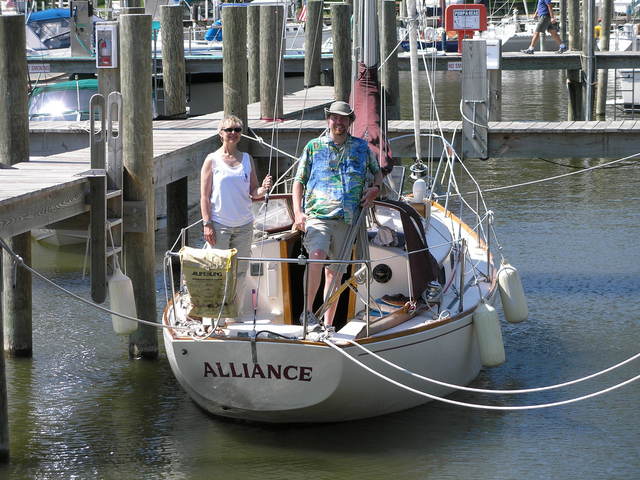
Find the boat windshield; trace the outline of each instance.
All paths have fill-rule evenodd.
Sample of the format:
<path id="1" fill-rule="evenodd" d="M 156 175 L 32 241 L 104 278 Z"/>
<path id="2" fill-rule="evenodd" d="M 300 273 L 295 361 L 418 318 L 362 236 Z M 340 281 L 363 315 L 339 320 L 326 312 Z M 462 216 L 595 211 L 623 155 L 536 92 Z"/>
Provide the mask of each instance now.
<path id="1" fill-rule="evenodd" d="M 49 49 L 67 48 L 70 47 L 70 35 L 69 18 L 55 18 L 50 20 L 44 21 L 30 22 L 28 25 L 40 39 L 45 46 Z"/>
<path id="2" fill-rule="evenodd" d="M 89 117 L 89 105 L 91 97 L 97 92 L 97 89 L 73 89 L 53 90 L 44 89 L 34 93 L 31 97 L 29 104 L 29 121 L 40 121 L 63 120 L 72 121 L 87 120 Z"/>

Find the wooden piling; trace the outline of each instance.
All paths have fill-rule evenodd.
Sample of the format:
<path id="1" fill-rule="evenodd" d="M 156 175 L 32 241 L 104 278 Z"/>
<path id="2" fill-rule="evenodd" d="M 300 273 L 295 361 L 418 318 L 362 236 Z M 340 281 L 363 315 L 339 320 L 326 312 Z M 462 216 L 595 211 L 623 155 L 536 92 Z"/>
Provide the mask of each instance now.
<path id="1" fill-rule="evenodd" d="M 124 241 L 126 274 L 132 279 L 138 317 L 153 322 L 157 321 L 155 275 L 155 207 L 154 202 L 152 132 L 151 49 L 151 15 L 126 14 L 120 16 L 120 35 L 122 42 L 121 84 L 123 103 L 123 118 L 121 135 L 123 140 L 123 161 L 125 170 L 124 187 L 125 212 L 127 204 L 137 206 L 127 211 L 137 213 L 141 216 L 135 219 L 124 217 Z M 130 336 L 129 352 L 132 357 L 156 358 L 158 353 L 157 329 L 149 326 L 140 325 L 137 331 Z M 131 231 L 132 224 L 138 226 L 137 231 Z"/>
<path id="2" fill-rule="evenodd" d="M 283 43 L 282 28 L 284 20 L 284 8 L 277 6 L 260 6 L 260 62 L 262 74 L 260 80 L 260 92 L 261 118 L 267 120 L 276 120 L 282 118 L 284 85 L 283 50 Z"/>
<path id="3" fill-rule="evenodd" d="M 247 7 L 247 40 L 248 62 L 248 103 L 254 103 L 260 101 L 260 10 L 258 6 L 251 6 Z"/>
<path id="4" fill-rule="evenodd" d="M 27 80 L 26 42 L 23 15 L 0 16 L 0 93 L 0 163 L 7 165 L 29 161 L 29 146 Z M 15 268 L 15 263 L 5 252 L 2 256 L 3 270 L 3 293 L 2 298 L 4 317 L 4 349 L 8 355 L 30 357 L 32 353 L 32 301 L 31 274 L 23 268 Z M 9 247 L 24 260 L 26 264 L 31 265 L 31 243 L 30 231 L 5 240 Z"/>
<path id="5" fill-rule="evenodd" d="M 186 118 L 186 83 L 184 49 L 183 20 L 183 5 L 161 5 L 160 10 L 162 41 L 162 68 L 163 72 L 164 108 L 163 116 L 173 118 Z"/>
<path id="6" fill-rule="evenodd" d="M 594 0 L 583 0 L 583 35 L 582 58 L 582 67 L 584 82 L 583 81 L 584 115 L 584 120 L 589 121 L 593 120 L 594 90 L 593 85 L 595 82 L 595 71 L 594 38 Z"/>
<path id="7" fill-rule="evenodd" d="M 485 40 L 465 39 L 463 43 L 462 62 L 463 66 L 462 75 L 462 91 L 465 95 L 462 99 L 463 125 L 463 150 L 462 148 L 463 158 L 477 158 L 486 159 L 488 155 L 488 85 L 486 63 L 486 44 Z"/>
<path id="8" fill-rule="evenodd" d="M 580 70 L 567 70 L 567 79 L 569 95 L 568 116 L 569 121 L 583 120 L 584 116 L 582 101 L 582 79 Z M 582 45 L 580 31 L 580 0 L 568 0 L 567 9 L 567 19 L 569 35 L 568 40 L 570 50 L 582 50 Z"/>
<path id="9" fill-rule="evenodd" d="M 307 4 L 307 18 L 305 30 L 305 41 L 304 84 L 306 88 L 320 85 L 321 75 L 321 61 L 322 29 L 323 25 L 322 16 L 322 8 L 323 2 L 320 0 L 310 0 Z"/>
<path id="10" fill-rule="evenodd" d="M 225 115 L 237 115 L 247 126 L 247 105 L 248 93 L 247 62 L 247 51 L 246 44 L 247 32 L 246 28 L 247 22 L 246 12 L 243 7 L 226 6 L 222 9 L 223 35 L 223 102 Z"/>
<path id="11" fill-rule="evenodd" d="M 349 102 L 352 81 L 351 62 L 352 42 L 350 21 L 352 9 L 348 3 L 332 3 L 331 8 L 333 51 L 334 85 L 335 99 L 342 101 Z"/>
<path id="12" fill-rule="evenodd" d="M 596 108 L 596 120 L 606 120 L 606 102 L 607 92 L 608 70 L 598 70 L 597 77 Z M 603 10 L 601 14 L 602 22 L 601 27 L 600 50 L 603 51 L 608 51 L 610 47 L 610 36 L 611 22 L 613 10 L 613 0 L 604 0 Z"/>
<path id="13" fill-rule="evenodd" d="M 8 463 L 10 455 L 10 444 L 8 422 L 8 400 L 5 367 L 5 356 L 0 353 L 0 464 L 4 463 Z M 0 302 L 0 345 L 3 344 L 2 320 L 3 316 L 2 302 Z M 2 278 L 2 264 L 0 261 L 0 278 Z M 2 286 L 0 283 L 0 294 L 2 294 Z"/>
<path id="14" fill-rule="evenodd" d="M 180 233 L 181 229 L 188 225 L 188 177 L 181 178 L 166 185 L 167 221 L 167 250 L 169 250 L 177 238 Z"/>
<path id="15" fill-rule="evenodd" d="M 382 0 L 382 42 L 381 49 L 382 53 L 381 60 L 383 62 L 382 69 L 383 84 L 385 95 L 387 119 L 393 120 L 400 119 L 400 109 L 399 76 L 397 50 L 396 46 L 398 42 L 397 38 L 396 11 L 396 5 L 395 0 Z"/>

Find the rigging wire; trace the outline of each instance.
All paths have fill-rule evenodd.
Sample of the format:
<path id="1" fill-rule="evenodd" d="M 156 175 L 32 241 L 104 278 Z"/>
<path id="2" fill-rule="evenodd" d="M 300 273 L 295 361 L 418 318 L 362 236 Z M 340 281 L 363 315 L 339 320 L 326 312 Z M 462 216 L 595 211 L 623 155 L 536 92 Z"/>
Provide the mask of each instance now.
<path id="1" fill-rule="evenodd" d="M 584 395 L 565 400 L 540 404 L 513 406 L 505 406 L 478 404 L 453 400 L 418 390 L 388 377 L 378 372 L 350 355 L 327 338 L 324 338 L 324 343 L 335 350 L 348 359 L 372 374 L 398 387 L 423 397 L 458 406 L 462 406 L 477 409 L 481 409 L 503 411 L 517 411 L 539 409 L 565 405 L 595 397 L 604 394 L 622 387 L 639 379 L 640 379 L 640 374 L 610 387 Z"/>
<path id="2" fill-rule="evenodd" d="M 580 383 L 597 377 L 615 370 L 640 358 L 640 352 L 616 364 L 594 373 L 577 379 L 557 384 L 534 388 L 503 390 L 481 389 L 452 384 L 417 374 L 378 355 L 371 350 L 352 340 L 345 340 L 349 343 L 357 347 L 378 360 L 412 377 L 431 383 L 449 388 L 477 393 L 483 393 L 500 395 L 515 394 L 525 394 L 552 390 L 562 388 Z"/>

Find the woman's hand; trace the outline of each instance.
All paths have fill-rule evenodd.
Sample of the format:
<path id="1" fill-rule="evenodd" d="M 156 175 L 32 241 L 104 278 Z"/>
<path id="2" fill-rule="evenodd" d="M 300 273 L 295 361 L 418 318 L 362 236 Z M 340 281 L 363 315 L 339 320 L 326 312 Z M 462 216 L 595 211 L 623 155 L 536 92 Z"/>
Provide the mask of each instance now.
<path id="1" fill-rule="evenodd" d="M 207 243 L 208 243 L 213 247 L 215 246 L 216 242 L 215 229 L 214 231 L 213 225 L 209 223 L 205 223 L 204 228 L 204 238 Z"/>
<path id="2" fill-rule="evenodd" d="M 261 192 L 257 192 L 262 196 L 268 194 L 272 186 L 272 177 L 271 175 L 267 175 L 264 179 L 261 186 L 262 190 Z"/>

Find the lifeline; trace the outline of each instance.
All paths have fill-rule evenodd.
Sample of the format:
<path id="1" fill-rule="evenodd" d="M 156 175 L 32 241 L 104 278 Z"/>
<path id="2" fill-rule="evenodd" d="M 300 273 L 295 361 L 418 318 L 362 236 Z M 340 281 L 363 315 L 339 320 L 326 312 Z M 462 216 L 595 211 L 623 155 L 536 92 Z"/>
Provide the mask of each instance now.
<path id="1" fill-rule="evenodd" d="M 204 377 L 220 377 L 243 378 L 252 379 L 256 378 L 285 380 L 310 382 L 313 368 L 309 367 L 290 365 L 285 366 L 268 364 L 264 367 L 257 363 L 250 366 L 246 363 L 236 364 L 231 362 L 223 366 L 220 362 L 215 362 L 214 367 L 208 362 L 204 362 Z"/>

